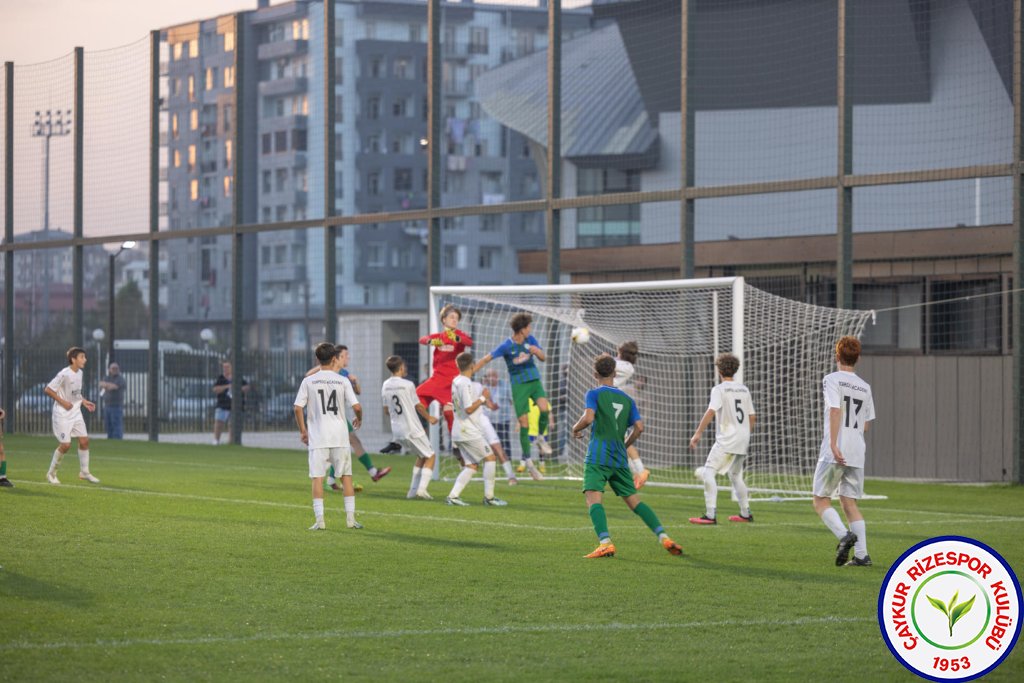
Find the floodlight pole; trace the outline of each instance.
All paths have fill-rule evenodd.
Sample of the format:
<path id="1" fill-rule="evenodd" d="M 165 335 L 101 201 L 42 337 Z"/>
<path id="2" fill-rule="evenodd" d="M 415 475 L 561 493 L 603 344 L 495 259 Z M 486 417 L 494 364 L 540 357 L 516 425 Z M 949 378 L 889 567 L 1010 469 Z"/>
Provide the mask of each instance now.
<path id="1" fill-rule="evenodd" d="M 1024 299 L 1021 289 L 1024 284 L 1024 34 L 1024 13 L 1021 0 L 1013 0 L 1013 95 L 1014 129 L 1013 142 L 1013 226 L 1014 232 L 1013 259 L 1014 267 L 1013 276 L 1014 287 L 1017 291 L 1012 294 L 1012 311 L 1011 318 L 1013 322 L 1012 338 L 1013 342 L 1012 380 L 1013 411 L 1012 416 L 1013 448 L 1009 481 L 1024 483 L 1024 383 Z"/>
<path id="2" fill-rule="evenodd" d="M 3 365 L 3 394 L 8 415 L 6 430 L 12 432 L 15 418 L 14 375 L 14 291 L 15 284 L 14 271 L 14 251 L 7 251 L 4 255 L 4 277 L 5 295 Z M 14 62 L 5 62 L 4 67 L 5 74 L 4 113 L 4 183 L 3 187 L 4 199 L 4 239 L 7 244 L 12 244 L 14 240 L 14 215 L 13 211 L 14 197 L 14 140 L 13 136 L 14 92 Z"/>

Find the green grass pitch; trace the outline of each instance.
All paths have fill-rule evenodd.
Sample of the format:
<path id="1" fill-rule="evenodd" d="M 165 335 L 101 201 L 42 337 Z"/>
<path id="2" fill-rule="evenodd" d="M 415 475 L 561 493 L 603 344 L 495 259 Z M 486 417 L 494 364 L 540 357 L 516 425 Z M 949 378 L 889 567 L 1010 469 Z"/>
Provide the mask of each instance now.
<path id="1" fill-rule="evenodd" d="M 341 495 L 327 493 L 327 531 L 307 532 L 312 520 L 305 452 L 95 440 L 91 451 L 98 487 L 78 481 L 74 446 L 61 467 L 62 487 L 48 485 L 44 478 L 53 445 L 51 438 L 6 437 L 12 488 L 0 490 L 0 680 L 152 680 L 649 681 L 917 681 L 885 648 L 876 620 L 877 591 L 891 562 L 916 541 L 944 534 L 968 535 L 991 545 L 1024 575 L 1024 488 L 868 482 L 868 491 L 889 498 L 863 502 L 873 569 L 834 567 L 834 540 L 806 502 L 754 503 L 755 525 L 690 526 L 686 518 L 702 513 L 702 492 L 649 487 L 641 493 L 686 552 L 681 558 L 668 555 L 638 518 L 606 493 L 609 523 L 619 556 L 605 560 L 581 559 L 597 544 L 577 482 L 525 481 L 511 489 L 499 478 L 499 494 L 511 503 L 505 508 L 484 508 L 481 483 L 472 482 L 463 497 L 475 505 L 456 509 L 442 503 L 450 483 L 433 483 L 434 502 L 405 499 L 412 459 L 377 455 L 377 463 L 394 465 L 394 473 L 375 485 L 356 463 L 356 479 L 367 488 L 356 500 L 363 531 L 345 529 Z M 987 680 L 1024 681 L 1024 646 L 1020 646 Z M 734 512 L 725 492 L 720 495 L 720 520 Z"/>

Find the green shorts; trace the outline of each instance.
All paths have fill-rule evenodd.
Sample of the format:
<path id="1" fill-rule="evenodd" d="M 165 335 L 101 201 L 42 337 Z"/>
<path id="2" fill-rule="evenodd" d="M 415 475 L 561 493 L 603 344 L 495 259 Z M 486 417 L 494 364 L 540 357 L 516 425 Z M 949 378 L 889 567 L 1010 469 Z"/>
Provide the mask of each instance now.
<path id="1" fill-rule="evenodd" d="M 637 493 L 633 480 L 632 473 L 627 466 L 619 468 L 592 464 L 585 464 L 583 487 L 582 490 L 603 492 L 607 483 L 617 497 L 627 497 Z"/>
<path id="2" fill-rule="evenodd" d="M 541 381 L 539 379 L 519 384 L 511 384 L 511 390 L 516 417 L 520 417 L 529 413 L 529 400 L 533 399 L 534 403 L 538 403 L 540 398 L 546 398 L 546 394 L 543 388 Z"/>

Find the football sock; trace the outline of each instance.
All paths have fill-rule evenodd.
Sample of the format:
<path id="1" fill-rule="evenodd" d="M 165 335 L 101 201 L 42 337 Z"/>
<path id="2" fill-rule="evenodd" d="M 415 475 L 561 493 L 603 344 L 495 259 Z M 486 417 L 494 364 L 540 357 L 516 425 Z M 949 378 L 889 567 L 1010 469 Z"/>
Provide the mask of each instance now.
<path id="1" fill-rule="evenodd" d="M 52 458 L 50 468 L 49 468 L 51 472 L 55 472 L 61 463 L 64 455 L 59 449 L 55 449 Z"/>
<path id="2" fill-rule="evenodd" d="M 531 452 L 531 443 L 529 435 L 529 427 L 520 427 L 519 436 L 524 460 L 528 458 Z"/>
<path id="3" fill-rule="evenodd" d="M 843 524 L 836 510 L 831 506 L 825 510 L 820 515 L 823 522 L 836 537 L 838 539 L 842 539 L 847 532 L 846 528 Z"/>
<path id="4" fill-rule="evenodd" d="M 419 487 L 419 483 L 421 479 L 422 473 L 422 468 L 418 466 L 414 466 L 409 490 L 409 494 L 414 494 L 418 491 Z"/>
<path id="5" fill-rule="evenodd" d="M 376 470 L 369 455 L 365 453 L 358 457 L 359 462 L 365 467 L 372 477 L 376 475 Z"/>
<path id="6" fill-rule="evenodd" d="M 512 464 L 511 461 L 506 461 L 502 465 L 507 479 L 508 478 L 512 478 L 514 477 Z"/>
<path id="7" fill-rule="evenodd" d="M 454 414 L 453 411 L 447 410 L 443 412 L 444 418 L 450 435 L 453 425 Z"/>
<path id="8" fill-rule="evenodd" d="M 749 491 L 746 485 L 741 472 L 734 474 L 730 473 L 730 478 L 734 492 L 738 502 L 741 516 L 750 517 L 749 502 Z"/>
<path id="9" fill-rule="evenodd" d="M 664 529 L 654 511 L 646 503 L 640 502 L 634 510 L 634 511 L 656 535 L 660 535 Z"/>
<path id="10" fill-rule="evenodd" d="M 417 491 L 418 492 L 426 493 L 429 484 L 432 478 L 433 472 L 432 467 L 422 467 L 421 473 Z"/>
<path id="11" fill-rule="evenodd" d="M 547 435 L 550 418 L 550 411 L 541 411 L 539 416 L 538 425 L 538 434 L 546 437 Z"/>
<path id="12" fill-rule="evenodd" d="M 865 520 L 850 522 L 850 529 L 857 537 L 854 548 L 854 556 L 861 559 L 867 555 Z"/>
<path id="13" fill-rule="evenodd" d="M 355 522 L 355 511 L 356 505 L 355 500 L 355 496 L 344 496 L 344 508 L 346 513 L 347 523 L 351 524 Z"/>
<path id="14" fill-rule="evenodd" d="M 602 503 L 594 503 L 589 508 L 589 514 L 596 533 L 601 543 L 610 542 L 606 512 Z"/>
<path id="15" fill-rule="evenodd" d="M 466 466 L 458 475 L 450 492 L 448 497 L 453 498 L 458 498 L 474 475 L 474 471 Z"/>
<path id="16" fill-rule="evenodd" d="M 316 521 L 322 521 L 324 517 L 324 503 L 322 498 L 313 498 L 313 509 Z"/>
<path id="17" fill-rule="evenodd" d="M 7 465 L 7 461 L 6 460 L 2 460 L 1 462 L 0 460 L 0 477 L 5 477 L 6 475 Z"/>
<path id="18" fill-rule="evenodd" d="M 712 519 L 715 515 L 715 511 L 717 503 L 717 498 L 718 490 L 716 478 L 716 471 L 711 467 L 705 467 L 703 473 L 705 500 L 707 511 L 706 515 Z"/>
<path id="19" fill-rule="evenodd" d="M 330 466 L 327 474 L 327 478 L 333 482 L 334 479 L 335 481 L 335 473 L 333 465 L 331 466 Z"/>
<path id="20" fill-rule="evenodd" d="M 89 452 L 86 448 L 86 450 L 78 449 L 78 455 L 80 462 L 80 471 L 83 473 L 89 473 Z"/>
<path id="21" fill-rule="evenodd" d="M 484 461 L 483 466 L 484 490 L 485 498 L 490 499 L 494 497 L 496 469 L 496 463 L 493 461 Z"/>

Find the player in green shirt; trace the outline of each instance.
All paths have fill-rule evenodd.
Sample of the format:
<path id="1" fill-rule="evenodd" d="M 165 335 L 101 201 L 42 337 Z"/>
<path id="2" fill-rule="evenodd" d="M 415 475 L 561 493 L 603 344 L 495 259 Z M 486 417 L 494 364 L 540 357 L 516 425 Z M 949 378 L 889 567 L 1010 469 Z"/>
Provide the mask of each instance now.
<path id="1" fill-rule="evenodd" d="M 627 449 L 638 439 L 644 427 L 635 402 L 629 395 L 613 386 L 616 369 L 616 362 L 610 355 L 602 354 L 595 359 L 594 367 L 599 386 L 586 394 L 586 410 L 571 430 L 575 438 L 582 438 L 584 429 L 593 425 L 586 455 L 583 488 L 591 519 L 600 542 L 598 548 L 584 557 L 589 558 L 612 557 L 616 553 L 608 529 L 607 517 L 602 501 L 605 484 L 610 485 L 613 491 L 657 535 L 663 547 L 673 555 L 680 555 L 683 549 L 668 536 L 655 513 L 647 504 L 640 501 L 628 463 Z"/>

